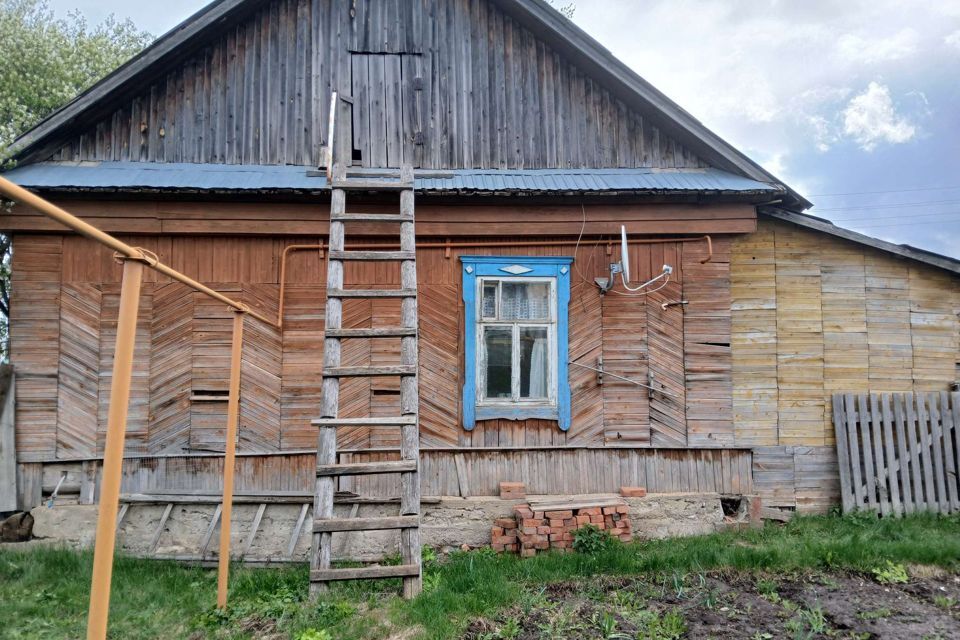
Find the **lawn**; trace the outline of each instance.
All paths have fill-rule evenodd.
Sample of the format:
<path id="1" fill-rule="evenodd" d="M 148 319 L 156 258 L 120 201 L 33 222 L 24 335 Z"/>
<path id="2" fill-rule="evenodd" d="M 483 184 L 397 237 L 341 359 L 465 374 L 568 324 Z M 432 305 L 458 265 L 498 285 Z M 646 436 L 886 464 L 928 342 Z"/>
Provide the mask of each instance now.
<path id="1" fill-rule="evenodd" d="M 110 630 L 112 638 L 287 638 L 310 640 L 349 638 L 466 638 L 488 640 L 519 638 L 609 638 L 752 637 L 758 640 L 777 637 L 958 637 L 960 633 L 960 519 L 929 516 L 882 520 L 860 514 L 851 517 L 800 517 L 785 526 L 770 524 L 762 530 L 628 544 L 606 543 L 589 553 L 547 554 L 525 560 L 484 551 L 458 553 L 442 560 L 426 554 L 425 594 L 411 603 L 398 599 L 399 581 L 340 583 L 315 604 L 308 600 L 306 566 L 277 569 L 235 569 L 231 577 L 229 610 L 214 609 L 216 579 L 214 570 L 120 557 L 115 564 Z M 0 638 L 81 638 L 84 634 L 92 555 L 69 550 L 0 548 Z"/>

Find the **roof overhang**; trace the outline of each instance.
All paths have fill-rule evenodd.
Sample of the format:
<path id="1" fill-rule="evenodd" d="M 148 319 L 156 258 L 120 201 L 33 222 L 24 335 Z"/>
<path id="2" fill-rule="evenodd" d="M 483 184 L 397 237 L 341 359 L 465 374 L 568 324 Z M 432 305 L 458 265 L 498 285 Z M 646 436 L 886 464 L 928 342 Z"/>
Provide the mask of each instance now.
<path id="1" fill-rule="evenodd" d="M 903 244 L 896 244 L 836 226 L 828 220 L 804 214 L 772 207 L 758 207 L 758 214 L 791 223 L 809 229 L 814 230 L 889 253 L 933 266 L 950 272 L 954 274 L 960 274 L 960 260 Z"/>
<path id="2" fill-rule="evenodd" d="M 783 197 L 784 189 L 717 169 L 637 169 L 441 170 L 417 171 L 416 190 L 427 195 L 556 195 L 578 194 L 611 195 L 627 194 L 720 196 L 755 203 L 772 201 Z M 4 177 L 26 188 L 46 191 L 119 192 L 260 193 L 295 194 L 323 192 L 329 188 L 324 173 L 308 167 L 284 165 L 248 165 L 118 162 L 46 162 L 20 166 L 5 173 Z"/>

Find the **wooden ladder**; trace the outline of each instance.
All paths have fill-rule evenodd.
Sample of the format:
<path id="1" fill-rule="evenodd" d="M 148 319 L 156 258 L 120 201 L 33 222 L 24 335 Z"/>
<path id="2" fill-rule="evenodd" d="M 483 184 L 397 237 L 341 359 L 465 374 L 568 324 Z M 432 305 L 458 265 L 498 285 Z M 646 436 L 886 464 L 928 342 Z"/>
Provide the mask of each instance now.
<path id="1" fill-rule="evenodd" d="M 340 164 L 333 169 L 327 272 L 327 291 L 321 410 L 321 418 L 312 422 L 319 428 L 318 459 L 311 558 L 311 594 L 326 590 L 329 581 L 403 577 L 403 596 L 411 599 L 421 592 L 420 498 L 417 363 L 417 287 L 414 215 L 414 179 L 412 167 L 349 176 Z M 401 490 L 399 515 L 386 517 L 334 518 L 334 497 L 336 478 L 342 476 L 399 473 Z M 354 568 L 331 568 L 332 533 L 339 531 L 400 530 L 401 565 Z M 400 415 L 392 417 L 338 418 L 340 378 L 360 376 L 400 376 Z M 401 437 L 400 461 L 339 464 L 337 457 L 337 427 L 399 428 Z M 347 298 L 385 298 L 401 298 L 401 326 L 386 328 L 342 328 L 342 299 Z M 341 366 L 341 340 L 347 338 L 377 339 L 400 338 L 400 364 L 392 366 Z M 344 244 L 344 222 L 399 222 L 400 251 L 346 251 Z M 344 289 L 344 261 L 400 261 L 401 289 Z M 380 214 L 346 212 L 346 195 L 348 191 L 400 192 L 399 213 Z"/>

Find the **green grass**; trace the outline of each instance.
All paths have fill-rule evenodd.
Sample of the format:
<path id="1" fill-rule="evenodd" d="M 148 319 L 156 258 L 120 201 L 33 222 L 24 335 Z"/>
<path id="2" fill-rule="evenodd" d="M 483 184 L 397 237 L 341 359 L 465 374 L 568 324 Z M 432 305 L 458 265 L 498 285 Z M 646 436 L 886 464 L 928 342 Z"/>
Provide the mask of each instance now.
<path id="1" fill-rule="evenodd" d="M 229 612 L 214 610 L 215 572 L 171 563 L 120 558 L 115 565 L 110 637 L 123 638 L 256 638 L 273 631 L 294 638 L 307 629 L 328 630 L 333 638 L 380 638 L 407 627 L 419 627 L 426 638 L 455 638 L 472 617 L 489 616 L 501 608 L 522 604 L 534 586 L 603 574 L 614 575 L 698 572 L 723 569 L 785 573 L 806 569 L 854 570 L 869 576 L 889 563 L 935 565 L 954 570 L 960 568 L 960 519 L 931 516 L 883 520 L 861 515 L 847 517 L 800 517 L 785 526 L 770 525 L 761 530 L 611 546 L 592 554 L 547 554 L 523 560 L 486 551 L 454 554 L 444 563 L 428 562 L 426 582 L 431 588 L 412 603 L 396 598 L 399 581 L 339 583 L 320 602 L 310 605 L 307 596 L 307 568 L 300 566 L 281 569 L 237 569 L 232 573 Z M 83 636 L 92 554 L 54 549 L 8 550 L 0 550 L 0 638 L 70 638 Z"/>

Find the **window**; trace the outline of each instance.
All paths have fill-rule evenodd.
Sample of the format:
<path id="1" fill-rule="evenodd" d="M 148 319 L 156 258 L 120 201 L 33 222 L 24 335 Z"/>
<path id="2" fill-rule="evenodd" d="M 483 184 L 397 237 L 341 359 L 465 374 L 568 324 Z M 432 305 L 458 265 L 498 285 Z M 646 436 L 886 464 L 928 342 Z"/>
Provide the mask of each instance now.
<path id="1" fill-rule="evenodd" d="M 473 429 L 476 420 L 501 418 L 514 419 L 536 418 L 557 420 L 562 430 L 569 428 L 569 387 L 567 377 L 567 307 L 569 299 L 569 267 L 573 259 L 562 257 L 479 257 L 463 256 L 463 293 L 466 309 L 465 354 L 466 367 L 463 397 L 463 419 L 466 430 Z"/>

